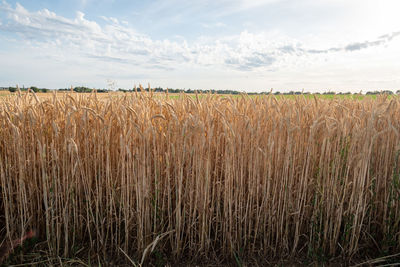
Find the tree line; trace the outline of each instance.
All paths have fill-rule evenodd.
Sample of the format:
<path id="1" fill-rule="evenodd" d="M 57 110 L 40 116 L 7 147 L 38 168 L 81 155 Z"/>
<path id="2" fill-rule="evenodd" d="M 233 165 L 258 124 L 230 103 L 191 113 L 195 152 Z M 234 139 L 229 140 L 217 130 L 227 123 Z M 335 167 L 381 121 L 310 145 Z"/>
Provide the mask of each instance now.
<path id="1" fill-rule="evenodd" d="M 256 93 L 258 92 L 249 92 L 233 90 L 219 90 L 211 89 L 207 90 L 197 89 L 173 89 L 171 88 L 165 89 L 161 87 L 157 87 L 155 88 L 151 88 L 152 92 L 164 93 L 168 91 L 170 93 L 187 93 L 185 94 L 199 93 L 226 94 L 233 95 L 238 95 L 244 93 L 248 95 L 265 95 L 269 94 L 280 95 L 306 95 L 311 94 L 334 95 L 346 95 L 359 94 L 359 93 L 327 91 L 322 93 L 317 92 L 313 93 L 301 91 L 276 92 L 272 92 L 272 88 L 268 93 L 267 91 Z M 24 91 L 30 90 L 36 93 L 39 92 L 46 93 L 52 90 L 65 91 L 72 91 L 80 93 L 89 93 L 94 90 L 100 93 L 104 93 L 114 91 L 107 89 L 95 89 L 87 87 L 82 86 L 70 88 L 49 89 L 47 88 L 39 88 L 35 86 L 25 88 L 11 87 L 0 87 L 0 90 L 7 90 L 11 92 Z M 116 91 L 123 92 L 127 92 L 144 91 L 149 92 L 151 89 L 142 87 L 136 88 L 129 89 L 120 88 Z M 380 91 L 376 90 L 374 91 L 368 91 L 364 94 L 368 95 L 389 94 L 389 95 L 394 94 L 394 92 L 390 90 L 384 90 Z M 397 90 L 395 93 L 400 95 L 400 90 Z"/>

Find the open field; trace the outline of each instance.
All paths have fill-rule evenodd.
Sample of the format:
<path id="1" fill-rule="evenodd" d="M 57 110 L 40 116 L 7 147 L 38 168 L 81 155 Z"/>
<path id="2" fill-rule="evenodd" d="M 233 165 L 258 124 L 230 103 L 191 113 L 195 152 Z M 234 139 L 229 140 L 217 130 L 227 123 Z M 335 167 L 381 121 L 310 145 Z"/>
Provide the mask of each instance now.
<path id="1" fill-rule="evenodd" d="M 6 263 L 40 260 L 31 256 L 44 254 L 51 260 L 81 259 L 86 262 L 141 263 L 162 264 L 192 260 L 234 263 L 238 265 L 248 262 L 264 264 L 285 259 L 301 259 L 301 263 L 338 261 L 347 264 L 400 253 L 400 100 L 396 97 L 377 96 L 360 99 L 312 97 L 222 97 L 209 95 L 171 98 L 165 95 L 153 96 L 149 93 L 104 95 L 100 94 L 46 94 L 4 97 L 0 99 L 0 236 L 5 243 L 23 236 L 30 230 L 35 230 L 37 237 L 31 247 L 34 254 L 20 252 Z M 397 258 L 393 256 L 381 260 L 387 262 Z"/>
<path id="2" fill-rule="evenodd" d="M 374 95 L 352 94 L 307 94 L 301 95 L 287 94 L 282 94 L 278 95 L 273 95 L 278 99 L 286 98 L 293 99 L 299 96 L 307 98 L 313 98 L 315 97 L 325 99 L 352 99 L 361 100 L 365 98 L 370 98 L 375 99 L 379 95 L 373 94 Z M 133 92 L 126 92 L 114 91 L 116 92 L 102 93 L 98 93 L 98 98 L 122 97 L 126 96 L 130 96 L 136 94 Z M 61 99 L 65 95 L 70 93 L 69 91 L 50 91 L 46 93 L 40 92 L 35 94 L 41 98 L 52 98 L 54 92 L 56 92 L 57 97 Z M 189 94 L 169 93 L 167 98 L 176 99 L 183 98 L 187 96 L 194 98 L 196 98 L 196 94 Z M 0 92 L 0 97 L 15 97 L 19 95 L 15 91 L 14 93 L 5 90 Z M 239 94 L 234 95 L 224 94 L 213 94 L 213 96 L 225 97 L 229 97 L 236 98 L 244 96 Z M 244 94 L 245 96 L 253 98 L 261 98 L 268 97 L 268 95 L 248 95 Z M 165 98 L 166 93 L 154 93 L 155 97 Z M 201 94 L 197 94 L 199 98 L 205 97 L 210 94 L 206 93 Z M 79 95 L 90 95 L 90 93 L 79 93 Z M 388 98 L 397 97 L 394 95 L 387 95 Z M 21 96 L 28 94 L 25 92 L 21 92 Z"/>

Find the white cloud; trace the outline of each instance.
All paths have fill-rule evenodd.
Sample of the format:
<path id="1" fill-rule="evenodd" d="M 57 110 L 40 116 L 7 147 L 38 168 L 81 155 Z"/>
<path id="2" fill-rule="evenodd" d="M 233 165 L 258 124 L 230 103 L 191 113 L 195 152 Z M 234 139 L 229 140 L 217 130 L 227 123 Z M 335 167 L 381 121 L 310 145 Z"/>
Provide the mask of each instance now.
<path id="1" fill-rule="evenodd" d="M 276 61 L 275 57 L 277 52 L 270 52 L 270 43 L 262 35 L 255 35 L 245 32 L 238 36 L 231 37 L 228 41 L 221 39 L 208 44 L 198 45 L 189 45 L 186 41 L 154 40 L 145 35 L 139 33 L 124 24 L 119 23 L 118 19 L 107 17 L 101 18 L 109 23 L 102 27 L 94 21 L 87 20 L 84 13 L 78 11 L 74 19 L 69 19 L 58 15 L 46 9 L 36 12 L 30 12 L 18 3 L 15 9 L 5 5 L 0 6 L 8 15 L 7 23 L 0 28 L 1 30 L 19 34 L 23 38 L 29 40 L 36 46 L 41 47 L 45 44 L 69 51 L 73 50 L 88 58 L 125 64 L 137 64 L 145 66 L 162 67 L 178 67 L 182 65 L 202 65 L 207 66 L 212 65 L 217 68 L 228 68 L 248 70 L 259 67 L 267 67 Z M 220 22 L 215 26 L 223 26 Z"/>
<path id="2" fill-rule="evenodd" d="M 36 12 L 30 12 L 18 3 L 15 8 L 10 7 L 7 3 L 3 3 L 0 7 L 8 16 L 6 23 L 1 25 L 1 30 L 19 34 L 23 38 L 29 40 L 36 46 L 41 47 L 45 44 L 66 51 L 72 51 L 76 54 L 100 61 L 127 64 L 137 64 L 145 67 L 176 68 L 187 66 L 211 66 L 218 69 L 233 69 L 245 71 L 251 71 L 260 68 L 266 70 L 275 65 L 282 66 L 306 54 L 318 54 L 345 51 L 355 51 L 385 44 L 398 36 L 400 32 L 396 32 L 382 36 L 375 40 L 348 44 L 342 47 L 335 47 L 323 49 L 314 49 L 304 48 L 296 41 L 280 34 L 263 33 L 255 34 L 244 31 L 238 35 L 225 37 L 206 43 L 189 45 L 184 39 L 180 41 L 160 40 L 154 40 L 147 36 L 139 33 L 125 24 L 121 24 L 115 17 L 100 17 L 108 23 L 102 27 L 94 21 L 87 20 L 84 13 L 77 11 L 75 19 L 69 19 L 58 15 L 46 9 Z M 247 5 L 243 0 L 238 3 L 249 8 L 270 2 L 261 0 Z M 223 27 L 224 23 L 215 23 L 213 27 Z"/>
<path id="3" fill-rule="evenodd" d="M 113 17 L 109 17 L 101 16 L 99 17 L 102 18 L 104 21 L 109 22 L 115 24 L 120 24 L 118 19 Z M 127 22 L 126 21 L 122 21 L 123 24 L 127 24 Z"/>
<path id="4" fill-rule="evenodd" d="M 0 32 L 7 32 L 11 35 L 17 34 L 24 42 L 25 50 L 37 57 L 29 56 L 28 58 L 41 62 L 46 58 L 52 61 L 50 67 L 58 62 L 80 67 L 82 75 L 92 69 L 97 77 L 114 76 L 124 78 L 128 77 L 133 73 L 140 73 L 139 77 L 147 77 L 153 75 L 167 79 L 175 69 L 175 77 L 180 77 L 191 71 L 204 78 L 219 74 L 223 76 L 228 74 L 242 78 L 250 74 L 254 77 L 265 77 L 290 86 L 288 72 L 301 81 L 303 76 L 314 81 L 314 76 L 298 74 L 300 70 L 314 71 L 325 65 L 325 69 L 338 71 L 337 66 L 326 68 L 327 62 L 338 62 L 355 68 L 356 64 L 346 57 L 349 53 L 356 54 L 371 49 L 385 46 L 400 36 L 400 31 L 385 34 L 375 39 L 316 48 L 306 46 L 301 42 L 276 31 L 253 33 L 246 31 L 233 35 L 215 38 L 204 36 L 191 43 L 187 42 L 184 37 L 158 40 L 136 31 L 125 22 L 112 17 L 99 16 L 105 21 L 104 25 L 85 18 L 85 14 L 78 11 L 73 19 L 67 18 L 45 9 L 35 12 L 31 12 L 18 3 L 14 8 L 4 1 L 0 5 L 0 14 L 6 14 L 0 24 Z M 271 0 L 251 2 L 235 0 L 235 9 L 249 9 L 275 2 Z M 203 27 L 226 27 L 221 21 L 213 24 L 204 24 Z M 380 80 L 395 81 L 392 75 Z M 335 57 L 345 54 L 339 62 Z M 323 76 L 323 72 L 319 71 L 316 75 Z M 241 80 L 238 86 L 242 86 L 245 82 Z M 278 78 L 276 72 L 281 71 Z M 197 81 L 201 87 L 202 82 Z"/>

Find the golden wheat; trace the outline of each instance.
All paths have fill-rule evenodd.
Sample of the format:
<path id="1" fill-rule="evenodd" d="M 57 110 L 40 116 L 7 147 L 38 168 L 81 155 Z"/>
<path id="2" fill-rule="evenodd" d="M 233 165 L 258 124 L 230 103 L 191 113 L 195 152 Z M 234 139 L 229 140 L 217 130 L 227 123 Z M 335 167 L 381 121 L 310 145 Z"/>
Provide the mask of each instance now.
<path id="1" fill-rule="evenodd" d="M 304 255 L 354 256 L 370 250 L 396 252 L 400 249 L 400 182 L 399 154 L 400 104 L 398 99 L 381 96 L 376 99 L 353 100 L 347 99 L 307 99 L 301 96 L 294 99 L 277 99 L 271 96 L 255 98 L 225 98 L 209 95 L 174 99 L 154 97 L 140 86 L 140 91 L 120 97 L 98 99 L 96 95 L 65 94 L 61 97 L 41 98 L 34 94 L 4 98 L 0 103 L 0 134 L 1 238 L 12 241 L 34 228 L 52 255 L 72 256 L 83 247 L 102 256 L 121 255 L 144 260 L 149 248 L 154 248 L 174 258 L 185 256 L 227 259 L 235 257 L 282 257 Z"/>

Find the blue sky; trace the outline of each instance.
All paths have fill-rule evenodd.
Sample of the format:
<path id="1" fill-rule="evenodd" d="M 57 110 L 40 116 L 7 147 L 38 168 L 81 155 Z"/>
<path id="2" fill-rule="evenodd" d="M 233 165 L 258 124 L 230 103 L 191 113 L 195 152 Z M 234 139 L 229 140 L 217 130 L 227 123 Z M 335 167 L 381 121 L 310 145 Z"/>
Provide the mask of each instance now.
<path id="1" fill-rule="evenodd" d="M 106 88 L 111 80 L 118 87 L 129 88 L 140 83 L 173 88 L 227 89 L 254 91 L 285 91 L 290 90 L 323 91 L 400 90 L 400 2 L 395 0 L 251 0 L 212 0 L 195 1 L 171 0 L 141 1 L 113 0 L 27 1 L 0 0 L 0 86 L 19 85 L 55 88 L 83 85 L 89 87 Z"/>

